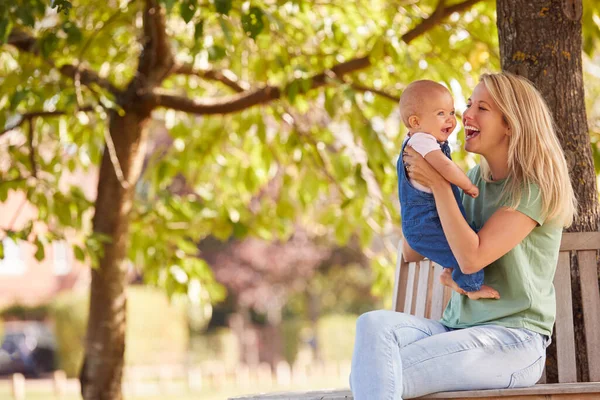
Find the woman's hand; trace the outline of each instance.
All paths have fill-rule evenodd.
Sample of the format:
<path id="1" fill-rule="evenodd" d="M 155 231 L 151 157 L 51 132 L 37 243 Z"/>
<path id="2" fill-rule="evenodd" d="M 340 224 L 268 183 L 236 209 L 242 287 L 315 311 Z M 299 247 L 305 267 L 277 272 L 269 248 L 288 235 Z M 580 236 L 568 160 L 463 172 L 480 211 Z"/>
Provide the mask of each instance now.
<path id="1" fill-rule="evenodd" d="M 406 166 L 409 178 L 414 180 L 420 184 L 431 189 L 433 191 L 435 188 L 448 183 L 444 177 L 440 174 L 416 151 L 409 146 L 406 146 L 403 156 L 403 160 Z"/>

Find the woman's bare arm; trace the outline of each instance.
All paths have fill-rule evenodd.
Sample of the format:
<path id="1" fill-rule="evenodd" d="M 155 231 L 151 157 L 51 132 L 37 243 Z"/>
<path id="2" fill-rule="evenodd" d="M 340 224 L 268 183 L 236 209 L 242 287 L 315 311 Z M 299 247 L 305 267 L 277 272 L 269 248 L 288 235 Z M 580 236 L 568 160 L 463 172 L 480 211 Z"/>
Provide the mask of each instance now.
<path id="1" fill-rule="evenodd" d="M 440 218 L 445 235 L 463 273 L 471 274 L 480 270 L 505 254 L 513 248 L 529 234 L 535 227 L 537 223 L 532 219 L 521 212 L 504 207 L 499 209 L 491 216 L 478 233 L 474 232 L 462 215 L 449 183 L 417 152 L 407 147 L 405 151 L 405 160 L 410 166 L 408 171 L 411 178 L 431 189 L 435 199 L 437 211 Z"/>
<path id="2" fill-rule="evenodd" d="M 504 207 L 497 210 L 486 222 L 478 233 L 474 232 L 462 215 L 453 195 L 450 185 L 446 183 L 445 185 L 436 185 L 431 188 L 433 192 L 439 217 L 446 237 L 463 273 L 468 274 L 475 273 L 507 253 L 525 238 L 538 225 L 535 221 L 521 212 Z"/>

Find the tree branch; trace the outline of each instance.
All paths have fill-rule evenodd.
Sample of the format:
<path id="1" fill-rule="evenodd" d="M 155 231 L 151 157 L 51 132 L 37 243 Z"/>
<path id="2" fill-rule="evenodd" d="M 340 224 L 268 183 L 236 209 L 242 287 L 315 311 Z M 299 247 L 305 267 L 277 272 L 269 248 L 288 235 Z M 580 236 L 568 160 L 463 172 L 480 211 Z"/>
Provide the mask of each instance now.
<path id="1" fill-rule="evenodd" d="M 173 74 L 196 76 L 206 80 L 212 80 L 221 82 L 235 91 L 239 93 L 249 90 L 250 86 L 249 84 L 240 80 L 232 71 L 225 69 L 220 71 L 216 70 L 195 70 L 192 65 L 186 64 L 177 64 L 172 71 Z"/>
<path id="2" fill-rule="evenodd" d="M 72 79 L 76 80 L 76 74 L 79 73 L 80 82 L 88 86 L 92 84 L 96 84 L 116 95 L 120 93 L 120 90 L 113 85 L 109 80 L 102 78 L 94 71 L 87 68 L 77 67 L 71 64 L 65 64 L 58 68 L 51 59 L 44 58 L 42 59 L 52 67 L 57 68 L 61 74 Z M 35 55 L 40 55 L 40 53 L 36 38 L 23 31 L 17 29 L 13 29 L 10 34 L 7 43 L 21 51 Z"/>
<path id="3" fill-rule="evenodd" d="M 143 43 L 143 49 L 140 55 L 136 78 L 132 83 L 132 88 L 150 90 L 158 85 L 170 74 L 174 66 L 174 60 L 166 30 L 164 10 L 159 4 L 157 0 L 147 0 L 143 14 L 143 28 L 144 32 Z"/>
<path id="4" fill-rule="evenodd" d="M 34 124 L 35 118 L 33 117 L 29 119 L 28 143 L 29 151 L 29 157 L 31 165 L 32 171 L 32 176 L 37 178 L 37 165 L 35 159 L 34 139 Z"/>
<path id="5" fill-rule="evenodd" d="M 10 131 L 18 128 L 22 125 L 27 121 L 37 117 L 51 117 L 64 115 L 73 113 L 70 111 L 36 111 L 23 114 L 19 121 L 0 132 L 0 137 Z M 91 106 L 86 106 L 78 110 L 81 111 L 92 111 L 95 109 Z"/>
<path id="6" fill-rule="evenodd" d="M 147 95 L 154 105 L 200 115 L 225 114 L 237 112 L 256 105 L 269 103 L 274 100 L 279 99 L 286 88 L 282 88 L 275 86 L 268 85 L 260 89 L 255 90 L 251 92 L 245 92 L 222 99 L 211 101 L 206 101 L 190 99 L 186 97 L 167 94 L 157 91 Z M 314 89 L 323 86 L 327 84 L 328 78 L 332 73 L 335 77 L 340 77 L 346 74 L 369 67 L 371 63 L 368 56 L 364 56 L 347 61 L 336 65 L 329 70 L 315 75 L 310 78 L 310 86 L 308 90 Z M 300 88 L 298 93 L 303 93 L 307 91 Z M 290 85 L 294 83 L 293 80 Z"/>
<path id="7" fill-rule="evenodd" d="M 407 44 L 435 26 L 453 13 L 464 11 L 482 0 L 466 0 L 463 2 L 445 7 L 445 0 L 440 0 L 436 9 L 432 15 L 422 21 L 415 27 L 402 36 L 402 40 Z"/>

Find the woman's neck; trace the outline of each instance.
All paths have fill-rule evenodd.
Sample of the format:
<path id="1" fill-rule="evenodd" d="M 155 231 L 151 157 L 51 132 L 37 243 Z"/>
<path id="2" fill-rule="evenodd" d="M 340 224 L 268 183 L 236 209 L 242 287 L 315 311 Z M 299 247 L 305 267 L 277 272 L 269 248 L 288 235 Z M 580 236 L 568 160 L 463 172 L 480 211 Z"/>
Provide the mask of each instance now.
<path id="1" fill-rule="evenodd" d="M 495 157 L 484 157 L 490 169 L 492 179 L 495 181 L 507 178 L 509 172 L 508 163 L 507 157 Z"/>

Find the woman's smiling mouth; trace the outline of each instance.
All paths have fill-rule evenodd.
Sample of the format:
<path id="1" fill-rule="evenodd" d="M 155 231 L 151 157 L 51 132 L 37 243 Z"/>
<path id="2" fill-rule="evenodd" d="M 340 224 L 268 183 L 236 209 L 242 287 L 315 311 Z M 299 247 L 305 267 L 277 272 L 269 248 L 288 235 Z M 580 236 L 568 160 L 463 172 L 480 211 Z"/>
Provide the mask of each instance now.
<path id="1" fill-rule="evenodd" d="M 480 133 L 479 129 L 473 126 L 467 125 L 465 125 L 465 133 L 466 137 L 465 137 L 467 141 L 479 135 Z"/>

